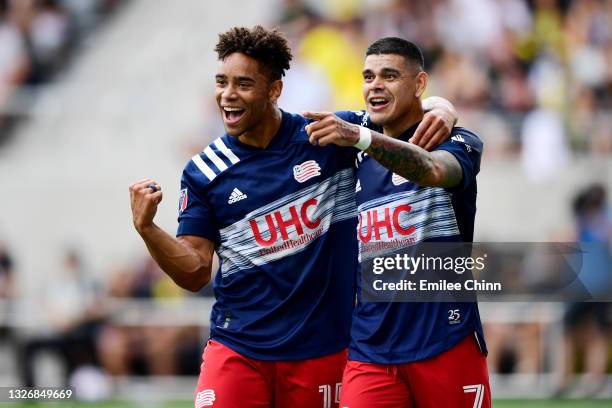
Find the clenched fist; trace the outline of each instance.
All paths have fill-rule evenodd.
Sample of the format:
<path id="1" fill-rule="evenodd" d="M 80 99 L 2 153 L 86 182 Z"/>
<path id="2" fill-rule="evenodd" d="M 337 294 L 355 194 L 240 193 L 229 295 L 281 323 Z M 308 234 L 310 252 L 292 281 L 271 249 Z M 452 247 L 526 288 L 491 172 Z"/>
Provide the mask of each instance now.
<path id="1" fill-rule="evenodd" d="M 162 201 L 163 195 L 161 188 L 153 179 L 145 179 L 131 184 L 129 188 L 134 227 L 141 235 L 144 230 L 153 225 L 153 219 L 156 213 L 158 204 Z"/>

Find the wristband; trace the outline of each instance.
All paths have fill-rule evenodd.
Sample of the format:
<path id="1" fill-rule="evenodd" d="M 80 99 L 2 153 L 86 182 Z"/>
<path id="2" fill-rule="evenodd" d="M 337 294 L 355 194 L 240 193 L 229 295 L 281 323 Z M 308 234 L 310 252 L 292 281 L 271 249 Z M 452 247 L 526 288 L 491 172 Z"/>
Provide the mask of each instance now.
<path id="1" fill-rule="evenodd" d="M 363 151 L 364 151 L 370 147 L 372 139 L 371 133 L 370 129 L 367 128 L 362 126 L 359 126 L 359 141 L 353 146 L 355 147 Z"/>

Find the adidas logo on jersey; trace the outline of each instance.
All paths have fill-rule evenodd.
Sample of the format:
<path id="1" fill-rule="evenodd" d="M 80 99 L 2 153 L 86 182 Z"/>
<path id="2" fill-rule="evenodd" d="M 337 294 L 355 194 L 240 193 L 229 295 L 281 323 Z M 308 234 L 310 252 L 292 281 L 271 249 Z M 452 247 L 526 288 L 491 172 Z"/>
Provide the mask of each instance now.
<path id="1" fill-rule="evenodd" d="M 450 140 L 464 143 L 467 152 L 471 152 L 472 150 L 471 146 L 468 144 L 466 142 L 462 135 L 458 134 L 450 138 L 452 139 Z"/>
<path id="2" fill-rule="evenodd" d="M 228 204 L 232 204 L 236 202 L 247 198 L 247 195 L 241 192 L 238 188 L 234 188 L 230 195 L 228 199 Z"/>

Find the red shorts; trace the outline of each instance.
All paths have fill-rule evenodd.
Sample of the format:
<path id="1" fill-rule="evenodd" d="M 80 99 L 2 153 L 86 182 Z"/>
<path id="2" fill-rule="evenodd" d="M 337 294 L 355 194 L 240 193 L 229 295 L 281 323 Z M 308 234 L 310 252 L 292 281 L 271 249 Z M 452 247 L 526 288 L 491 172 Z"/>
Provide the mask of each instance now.
<path id="1" fill-rule="evenodd" d="M 268 408 L 272 407 L 311 408 L 327 408 L 338 407 L 340 386 L 343 372 L 347 359 L 347 352 L 343 351 L 323 357 L 305 360 L 291 361 L 267 361 L 248 358 L 215 341 L 209 340 L 203 354 L 203 361 L 195 396 L 195 408 L 211 406 L 215 408 Z"/>
<path id="2" fill-rule="evenodd" d="M 491 408 L 491 398 L 486 357 L 481 352 L 473 336 L 468 336 L 451 349 L 430 359 L 409 363 L 393 365 L 382 365 L 353 361 L 349 361 L 344 372 L 340 408 L 409 408 L 413 407 L 424 408 Z"/>

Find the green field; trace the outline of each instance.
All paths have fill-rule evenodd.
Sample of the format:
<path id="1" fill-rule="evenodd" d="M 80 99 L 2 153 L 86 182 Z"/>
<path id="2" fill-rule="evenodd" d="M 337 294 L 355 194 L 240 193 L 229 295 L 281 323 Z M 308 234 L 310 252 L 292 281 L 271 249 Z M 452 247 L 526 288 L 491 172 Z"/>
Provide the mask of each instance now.
<path id="1" fill-rule="evenodd" d="M 34 407 L 43 407 L 82 408 L 139 408 L 143 407 L 156 408 L 186 408 L 193 407 L 193 401 L 179 401 L 152 403 L 142 403 L 115 401 L 110 402 L 90 403 L 55 403 L 33 404 L 14 404 L 0 403 L 0 408 L 11 407 L 17 408 Z M 493 408 L 588 408 L 595 408 L 612 407 L 612 400 L 503 400 L 493 402 Z"/>
<path id="2" fill-rule="evenodd" d="M 507 400 L 503 401 L 493 401 L 493 407 L 498 408 L 551 408 L 555 407 L 568 408 L 591 408 L 612 407 L 612 401 L 608 400 L 540 400 Z"/>

